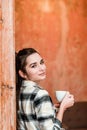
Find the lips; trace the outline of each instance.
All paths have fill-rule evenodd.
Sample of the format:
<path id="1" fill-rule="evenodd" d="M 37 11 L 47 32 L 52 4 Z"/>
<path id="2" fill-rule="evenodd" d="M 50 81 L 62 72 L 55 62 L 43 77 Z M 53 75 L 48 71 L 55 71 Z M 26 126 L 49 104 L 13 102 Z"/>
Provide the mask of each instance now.
<path id="1" fill-rule="evenodd" d="M 44 72 L 39 74 L 41 76 L 45 76 L 47 74 Z"/>

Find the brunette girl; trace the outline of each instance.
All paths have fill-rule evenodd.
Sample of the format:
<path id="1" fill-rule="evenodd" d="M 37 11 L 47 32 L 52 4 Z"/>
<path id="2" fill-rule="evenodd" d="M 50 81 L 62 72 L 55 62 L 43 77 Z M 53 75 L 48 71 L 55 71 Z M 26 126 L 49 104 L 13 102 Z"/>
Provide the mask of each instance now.
<path id="1" fill-rule="evenodd" d="M 64 128 L 62 128 L 62 121 L 63 115 L 65 110 L 70 107 L 73 106 L 74 102 L 74 97 L 68 92 L 63 100 L 60 105 L 58 113 L 55 112 L 54 104 L 53 103 L 51 97 L 50 97 L 48 92 L 42 87 L 38 83 L 46 78 L 46 66 L 44 62 L 44 60 L 41 56 L 35 49 L 31 48 L 26 48 L 19 51 L 16 57 L 16 68 L 18 76 L 17 87 L 20 87 L 20 90 L 18 102 L 18 130 L 64 130 Z"/>

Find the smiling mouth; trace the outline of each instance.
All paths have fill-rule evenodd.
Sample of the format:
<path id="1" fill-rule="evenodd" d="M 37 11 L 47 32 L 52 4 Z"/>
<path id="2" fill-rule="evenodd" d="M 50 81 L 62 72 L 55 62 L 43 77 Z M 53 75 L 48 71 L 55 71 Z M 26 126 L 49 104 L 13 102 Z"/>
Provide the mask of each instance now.
<path id="1" fill-rule="evenodd" d="M 47 74 L 45 72 L 40 74 L 39 75 L 43 76 Z"/>

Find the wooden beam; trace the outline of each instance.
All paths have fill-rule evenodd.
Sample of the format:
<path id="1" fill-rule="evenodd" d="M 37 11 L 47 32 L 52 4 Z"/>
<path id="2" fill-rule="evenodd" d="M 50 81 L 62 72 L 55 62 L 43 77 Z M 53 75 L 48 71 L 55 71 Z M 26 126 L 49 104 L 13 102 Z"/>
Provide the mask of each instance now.
<path id="1" fill-rule="evenodd" d="M 1 3 L 2 17 L 2 21 L 1 38 L 1 57 L 0 55 L 1 61 L 1 92 L 1 130 L 15 130 L 16 128 L 16 108 L 15 87 L 16 89 L 15 84 L 15 51 L 14 34 L 14 0 L 2 0 Z"/>
<path id="2" fill-rule="evenodd" d="M 0 125 L 1 123 L 1 31 L 2 23 L 0 22 Z M 1 21 L 2 16 L 1 15 L 1 0 L 0 1 L 0 19 Z M 1 124 L 0 126 L 0 130 L 1 130 Z"/>

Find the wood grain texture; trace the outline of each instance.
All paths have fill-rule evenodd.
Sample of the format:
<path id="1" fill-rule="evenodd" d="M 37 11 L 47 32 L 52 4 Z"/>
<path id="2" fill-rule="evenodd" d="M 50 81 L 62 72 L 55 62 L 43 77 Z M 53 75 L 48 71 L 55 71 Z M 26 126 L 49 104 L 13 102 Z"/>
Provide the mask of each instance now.
<path id="1" fill-rule="evenodd" d="M 0 124 L 1 130 L 15 130 L 16 128 L 16 107 L 15 90 L 15 53 L 14 36 L 14 1 L 12 0 L 2 0 L 1 3 L 1 10 L 2 14 L 1 19 L 3 20 L 2 25 L 2 27 L 0 33 L 1 33 L 0 38 L 0 116 L 1 114 Z"/>

